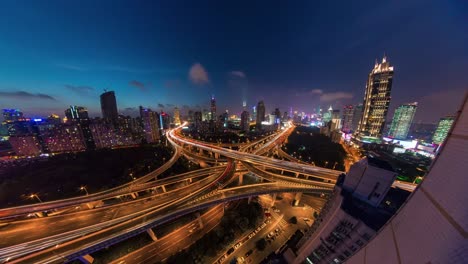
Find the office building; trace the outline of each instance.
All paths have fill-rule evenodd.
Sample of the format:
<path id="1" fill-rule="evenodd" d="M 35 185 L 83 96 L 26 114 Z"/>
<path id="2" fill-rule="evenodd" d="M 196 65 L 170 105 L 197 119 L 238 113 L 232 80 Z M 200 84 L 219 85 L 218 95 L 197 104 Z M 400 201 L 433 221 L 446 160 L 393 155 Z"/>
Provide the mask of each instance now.
<path id="1" fill-rule="evenodd" d="M 69 106 L 71 107 L 65 110 L 65 115 L 67 119 L 67 122 L 72 122 L 84 120 L 84 119 L 87 120 L 89 119 L 88 112 L 86 108 L 79 106 Z"/>
<path id="2" fill-rule="evenodd" d="M 395 109 L 395 111 L 389 131 L 388 136 L 397 139 L 406 139 L 408 135 L 409 130 L 417 108 L 417 102 L 413 102 L 415 103 L 404 104 Z"/>
<path id="3" fill-rule="evenodd" d="M 454 121 L 454 117 L 452 116 L 448 116 L 440 119 L 432 139 L 433 143 L 438 144 L 442 144 L 446 138 Z"/>
<path id="4" fill-rule="evenodd" d="M 369 137 L 380 138 L 384 128 L 391 97 L 391 93 L 393 78 L 394 68 L 388 61 L 386 56 L 384 56 L 381 63 L 376 62 L 374 67 L 369 74 L 366 87 L 363 104 L 363 114 L 357 132 L 360 137 Z"/>
<path id="5" fill-rule="evenodd" d="M 212 95 L 210 102 L 210 119 L 208 120 L 215 121 L 216 121 L 216 101 L 214 95 Z"/>
<path id="6" fill-rule="evenodd" d="M 16 109 L 3 109 L 3 116 L 4 122 L 10 122 L 23 120 L 24 118 L 23 114 L 20 110 Z"/>
<path id="7" fill-rule="evenodd" d="M 102 117 L 107 120 L 116 120 L 118 117 L 118 113 L 116 99 L 114 91 L 105 91 L 104 93 L 100 95 L 100 101 L 101 105 Z"/>
<path id="8" fill-rule="evenodd" d="M 246 131 L 246 132 L 250 131 L 250 119 L 249 112 L 244 110 L 241 115 L 241 120 L 240 125 L 241 131 Z"/>
<path id="9" fill-rule="evenodd" d="M 340 110 L 336 109 L 334 110 L 332 110 L 331 115 L 331 128 L 330 126 L 331 131 L 338 130 L 342 129 L 341 128 L 341 123 Z"/>
<path id="10" fill-rule="evenodd" d="M 259 101 L 257 105 L 256 112 L 257 112 L 256 121 L 256 126 L 257 130 L 261 129 L 261 125 L 264 120 L 265 122 L 265 105 L 263 101 Z"/>
<path id="11" fill-rule="evenodd" d="M 352 123 L 351 130 L 353 132 L 357 131 L 358 127 L 363 115 L 363 105 L 361 104 L 357 104 L 359 105 L 355 105 L 353 111 Z"/>
<path id="12" fill-rule="evenodd" d="M 322 119 L 323 125 L 325 125 L 329 123 L 331 121 L 332 117 L 332 113 L 333 109 L 331 105 L 330 106 L 326 112 L 324 113 L 323 114 Z"/>
<path id="13" fill-rule="evenodd" d="M 177 126 L 181 124 L 180 114 L 180 110 L 176 107 L 174 109 L 174 124 Z"/>

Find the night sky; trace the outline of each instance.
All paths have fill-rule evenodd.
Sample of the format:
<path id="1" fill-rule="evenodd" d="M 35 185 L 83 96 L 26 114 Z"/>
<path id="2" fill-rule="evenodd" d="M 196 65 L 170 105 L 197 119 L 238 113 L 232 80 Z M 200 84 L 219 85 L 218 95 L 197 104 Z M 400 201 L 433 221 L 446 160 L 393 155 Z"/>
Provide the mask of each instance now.
<path id="1" fill-rule="evenodd" d="M 391 109 L 401 103 L 418 101 L 420 105 L 414 121 L 432 122 L 443 116 L 456 111 L 468 86 L 468 7 L 467 1 L 425 1 L 282 1 L 185 1 L 15 1 L 2 1 L 0 12 L 0 108 L 20 108 L 27 116 L 36 117 L 56 113 L 62 116 L 65 108 L 70 104 L 88 107 L 92 116 L 100 116 L 99 94 L 107 89 L 116 91 L 118 107 L 123 114 L 134 114 L 138 105 L 171 111 L 175 104 L 180 108 L 208 108 L 211 93 L 217 98 L 219 113 L 227 108 L 232 113 L 240 113 L 244 99 L 251 108 L 260 99 L 265 101 L 268 113 L 278 106 L 282 112 L 292 108 L 308 112 L 320 105 L 325 109 L 330 105 L 341 108 L 345 104 L 362 102 L 366 80 L 376 58 L 381 58 L 385 52 L 395 69 Z"/>

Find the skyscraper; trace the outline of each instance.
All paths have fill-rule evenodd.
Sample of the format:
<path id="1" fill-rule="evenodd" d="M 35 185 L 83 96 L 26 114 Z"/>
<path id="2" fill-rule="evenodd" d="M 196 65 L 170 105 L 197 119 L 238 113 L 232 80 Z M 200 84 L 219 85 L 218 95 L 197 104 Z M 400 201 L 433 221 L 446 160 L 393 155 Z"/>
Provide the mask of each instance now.
<path id="1" fill-rule="evenodd" d="M 417 102 L 413 102 L 415 103 L 410 103 L 401 105 L 396 109 L 394 114 L 388 136 L 398 139 L 406 139 L 414 116 L 417 108 Z"/>
<path id="2" fill-rule="evenodd" d="M 111 120 L 116 120 L 118 117 L 117 105 L 114 91 L 105 91 L 104 93 L 100 95 L 100 99 L 102 115 L 104 119 Z"/>
<path id="3" fill-rule="evenodd" d="M 257 129 L 261 128 L 261 124 L 264 120 L 265 122 L 265 106 L 263 101 L 259 101 L 257 105 L 256 111 L 257 111 L 256 121 L 256 125 Z"/>
<path id="4" fill-rule="evenodd" d="M 386 56 L 384 56 L 381 63 L 376 62 L 374 67 L 369 74 L 367 82 L 363 104 L 364 109 L 362 118 L 357 132 L 360 136 L 381 137 L 384 127 L 389 105 L 390 104 L 393 75 L 393 68 L 388 61 Z"/>
<path id="5" fill-rule="evenodd" d="M 352 132 L 353 118 L 355 109 L 353 105 L 346 105 L 343 109 L 342 122 L 342 126 L 341 131 L 347 134 Z"/>
<path id="6" fill-rule="evenodd" d="M 142 120 L 143 124 L 144 131 L 146 136 L 146 141 L 149 143 L 155 142 L 160 139 L 158 138 L 160 137 L 159 130 L 159 116 L 157 112 L 154 112 L 150 109 L 141 107 L 140 105 L 139 109 L 140 111 L 140 116 Z"/>
<path id="7" fill-rule="evenodd" d="M 78 121 L 85 119 L 89 119 L 88 114 L 88 112 L 86 108 L 79 106 L 70 106 L 70 108 L 67 108 L 65 111 L 65 115 L 67 119 L 67 122 Z"/>
<path id="8" fill-rule="evenodd" d="M 241 115 L 241 120 L 240 127 L 242 131 L 244 131 L 248 132 L 250 129 L 249 116 L 249 112 L 244 110 Z"/>
<path id="9" fill-rule="evenodd" d="M 211 115 L 210 120 L 215 121 L 216 121 L 216 101 L 214 95 L 212 95 L 210 103 L 210 111 Z"/>
<path id="10" fill-rule="evenodd" d="M 340 110 L 336 109 L 334 110 L 332 110 L 331 121 L 332 121 L 331 124 L 330 130 L 333 131 L 333 130 L 337 130 L 341 129 L 341 125 Z"/>
<path id="11" fill-rule="evenodd" d="M 362 118 L 363 114 L 363 105 L 361 104 L 357 104 L 359 105 L 355 105 L 354 108 L 352 120 L 352 125 L 351 129 L 353 132 L 357 130 L 359 126 L 359 123 Z"/>
<path id="12" fill-rule="evenodd" d="M 439 122 L 435 132 L 433 136 L 433 143 L 438 144 L 442 144 L 447 136 L 449 131 L 451 127 L 454 122 L 454 116 L 446 116 L 448 117 L 441 118 Z"/>
<path id="13" fill-rule="evenodd" d="M 3 109 L 3 117 L 5 122 L 14 121 L 18 121 L 24 119 L 23 114 L 22 112 L 17 109 Z"/>
<path id="14" fill-rule="evenodd" d="M 176 106 L 174 109 L 174 123 L 175 125 L 179 125 L 181 124 L 180 115 L 180 111 Z"/>

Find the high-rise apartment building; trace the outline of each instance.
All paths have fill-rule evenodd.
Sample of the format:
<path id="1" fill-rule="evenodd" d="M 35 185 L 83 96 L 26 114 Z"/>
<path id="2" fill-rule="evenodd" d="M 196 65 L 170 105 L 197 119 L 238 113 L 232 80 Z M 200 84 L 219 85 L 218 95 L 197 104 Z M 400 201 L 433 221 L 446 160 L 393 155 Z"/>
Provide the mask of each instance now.
<path id="1" fill-rule="evenodd" d="M 384 56 L 381 63 L 376 62 L 374 67 L 369 74 L 366 87 L 363 104 L 363 114 L 357 133 L 358 131 L 359 136 L 381 137 L 385 124 L 385 122 L 391 98 L 391 92 L 394 68 L 395 67 L 391 66 L 386 56 Z"/>
<path id="2" fill-rule="evenodd" d="M 331 128 L 330 126 L 331 131 L 337 130 L 341 129 L 341 125 L 340 110 L 336 109 L 334 110 L 332 110 L 331 119 Z"/>
<path id="3" fill-rule="evenodd" d="M 446 116 L 448 117 L 441 118 L 435 131 L 433 137 L 433 143 L 438 144 L 442 144 L 446 138 L 451 127 L 454 122 L 454 116 Z"/>
<path id="4" fill-rule="evenodd" d="M 148 143 L 152 143 L 158 141 L 160 137 L 159 126 L 160 121 L 159 120 L 159 116 L 157 112 L 154 112 L 150 109 L 141 107 L 140 105 L 139 109 L 140 111 L 140 116 L 142 120 L 143 126 L 144 131 L 146 140 Z"/>
<path id="5" fill-rule="evenodd" d="M 90 122 L 87 109 L 83 107 L 79 106 L 69 106 L 71 107 L 65 110 L 65 114 L 67 121 L 68 124 L 75 123 L 82 131 L 82 135 L 83 135 L 87 150 L 88 149 L 93 149 L 95 148 L 95 144 L 90 127 Z"/>
<path id="6" fill-rule="evenodd" d="M 261 124 L 264 120 L 265 122 L 265 105 L 263 101 L 259 101 L 257 105 L 256 112 L 257 110 L 256 123 L 257 131 L 260 127 L 261 129 Z"/>
<path id="7" fill-rule="evenodd" d="M 100 99 L 102 115 L 103 118 L 109 120 L 116 120 L 118 117 L 118 113 L 116 100 L 115 93 L 114 91 L 105 91 L 104 93 L 100 95 Z"/>
<path id="8" fill-rule="evenodd" d="M 417 102 L 413 102 L 415 103 L 410 103 L 401 105 L 396 109 L 394 114 L 388 136 L 398 139 L 406 139 L 414 116 L 417 108 Z"/>

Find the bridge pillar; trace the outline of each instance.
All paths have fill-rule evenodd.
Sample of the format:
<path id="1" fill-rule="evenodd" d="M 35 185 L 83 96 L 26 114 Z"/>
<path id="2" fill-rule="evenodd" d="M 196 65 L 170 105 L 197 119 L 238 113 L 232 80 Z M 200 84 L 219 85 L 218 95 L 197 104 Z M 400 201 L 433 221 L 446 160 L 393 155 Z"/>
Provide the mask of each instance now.
<path id="1" fill-rule="evenodd" d="M 164 193 L 167 192 L 165 186 L 163 184 L 161 187 Z"/>
<path id="2" fill-rule="evenodd" d="M 147 228 L 147 232 L 149 236 L 150 236 L 153 241 L 157 241 L 158 239 L 154 232 L 150 227 L 148 230 Z"/>
<path id="3" fill-rule="evenodd" d="M 199 148 L 199 155 L 203 155 L 203 149 L 201 148 Z"/>
<path id="4" fill-rule="evenodd" d="M 302 196 L 302 192 L 298 193 L 295 193 L 295 197 L 293 202 L 293 206 L 298 206 L 300 202 L 300 200 Z"/>
<path id="5" fill-rule="evenodd" d="M 188 184 L 191 184 L 193 182 L 192 178 L 188 178 L 187 180 Z"/>
<path id="6" fill-rule="evenodd" d="M 199 212 L 197 212 L 196 215 L 198 222 L 200 230 L 201 229 L 204 227 L 203 221 Z"/>
<path id="7" fill-rule="evenodd" d="M 242 185 L 243 183 L 243 173 L 239 173 L 239 178 L 238 183 L 239 181 L 238 185 Z"/>
<path id="8" fill-rule="evenodd" d="M 284 173 L 284 170 L 281 170 L 281 175 L 285 174 Z"/>
<path id="9" fill-rule="evenodd" d="M 82 263 L 86 264 L 90 264 L 94 262 L 94 258 L 88 254 L 88 255 L 81 256 L 78 258 Z"/>
<path id="10" fill-rule="evenodd" d="M 130 195 L 133 199 L 137 199 L 138 195 L 139 196 L 137 192 L 133 193 L 130 194 Z"/>
<path id="11" fill-rule="evenodd" d="M 44 217 L 44 213 L 42 212 L 38 212 L 34 213 L 38 218 Z"/>
<path id="12" fill-rule="evenodd" d="M 249 196 L 248 199 L 248 204 L 250 204 L 252 200 L 252 196 Z"/>
<path id="13" fill-rule="evenodd" d="M 219 153 L 215 153 L 215 158 L 216 160 L 219 159 Z"/>
<path id="14" fill-rule="evenodd" d="M 297 178 L 299 177 L 299 173 L 297 171 L 295 174 L 296 179 Z"/>

